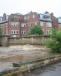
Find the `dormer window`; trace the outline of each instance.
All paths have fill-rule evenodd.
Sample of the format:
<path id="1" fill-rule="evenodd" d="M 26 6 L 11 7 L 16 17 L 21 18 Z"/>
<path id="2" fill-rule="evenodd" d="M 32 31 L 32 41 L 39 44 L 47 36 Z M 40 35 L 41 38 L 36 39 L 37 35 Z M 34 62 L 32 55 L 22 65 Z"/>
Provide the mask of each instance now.
<path id="1" fill-rule="evenodd" d="M 44 15 L 43 18 L 49 18 L 49 16 L 48 15 Z"/>
<path id="2" fill-rule="evenodd" d="M 35 15 L 33 13 L 33 18 L 35 18 Z"/>
<path id="3" fill-rule="evenodd" d="M 48 10 L 47 12 L 46 10 L 45 14 L 49 14 Z"/>

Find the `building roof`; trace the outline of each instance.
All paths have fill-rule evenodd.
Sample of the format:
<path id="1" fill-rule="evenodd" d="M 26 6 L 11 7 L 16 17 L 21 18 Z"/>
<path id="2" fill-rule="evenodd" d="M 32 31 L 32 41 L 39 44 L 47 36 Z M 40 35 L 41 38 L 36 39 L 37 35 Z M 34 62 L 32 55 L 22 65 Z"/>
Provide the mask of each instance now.
<path id="1" fill-rule="evenodd" d="M 52 22 L 51 17 L 51 15 L 47 12 L 43 14 L 40 13 L 40 21 Z"/>
<path id="2" fill-rule="evenodd" d="M 33 14 L 39 14 L 36 12 L 31 11 L 29 12 L 23 16 L 27 16 Z"/>
<path id="3" fill-rule="evenodd" d="M 61 17 L 56 18 L 58 19 L 58 23 L 61 24 Z"/>
<path id="4" fill-rule="evenodd" d="M 0 24 L 3 24 L 9 22 L 7 20 L 5 21 L 1 21 Z"/>

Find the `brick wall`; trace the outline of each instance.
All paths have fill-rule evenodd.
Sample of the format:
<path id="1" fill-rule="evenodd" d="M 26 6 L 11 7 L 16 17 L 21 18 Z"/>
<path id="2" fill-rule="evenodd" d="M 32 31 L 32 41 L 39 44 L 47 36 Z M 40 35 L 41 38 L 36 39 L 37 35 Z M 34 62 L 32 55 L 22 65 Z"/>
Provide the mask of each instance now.
<path id="1" fill-rule="evenodd" d="M 58 28 L 59 27 L 58 23 L 58 19 L 52 14 L 51 13 L 52 25 L 53 28 Z"/>

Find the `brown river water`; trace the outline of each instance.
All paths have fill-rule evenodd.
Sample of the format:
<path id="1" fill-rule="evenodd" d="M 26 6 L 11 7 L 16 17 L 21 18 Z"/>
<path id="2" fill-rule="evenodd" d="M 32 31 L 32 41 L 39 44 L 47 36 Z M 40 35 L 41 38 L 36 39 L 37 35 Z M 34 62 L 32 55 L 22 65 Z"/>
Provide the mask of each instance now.
<path id="1" fill-rule="evenodd" d="M 41 68 L 31 71 L 30 73 L 27 72 L 23 74 L 23 76 L 61 76 L 61 63 L 57 63 L 58 64 L 51 65 L 43 68 Z M 21 55 L 22 54 L 22 55 L 30 55 L 30 56 L 33 55 L 34 56 L 34 53 L 37 53 L 36 57 L 40 55 L 41 56 L 41 55 L 44 55 L 44 52 L 41 51 L 38 53 L 38 51 L 26 51 L 29 50 L 29 48 L 33 48 L 33 47 L 30 47 L 28 48 L 28 44 L 27 47 L 25 48 L 25 46 L 22 48 L 22 47 L 20 47 L 18 48 L 17 46 L 16 48 L 10 47 L 9 48 L 4 47 L 4 48 L 0 48 L 0 57 L 4 57 L 5 58 L 5 57 L 9 57 L 13 55 Z M 11 62 L 0 62 L 0 73 L 1 71 L 8 70 L 8 69 L 13 69 Z M 23 50 L 25 50 L 24 52 Z M 41 52 L 43 53 L 41 54 Z M 24 48 L 24 49 L 23 49 Z M 21 49 L 21 50 L 20 49 Z M 19 51 L 20 50 L 20 51 Z"/>

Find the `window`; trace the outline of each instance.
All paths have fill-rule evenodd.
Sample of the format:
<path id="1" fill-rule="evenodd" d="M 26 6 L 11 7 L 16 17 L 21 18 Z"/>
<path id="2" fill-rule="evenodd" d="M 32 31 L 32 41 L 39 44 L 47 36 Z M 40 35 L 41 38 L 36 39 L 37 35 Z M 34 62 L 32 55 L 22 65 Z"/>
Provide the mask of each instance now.
<path id="1" fill-rule="evenodd" d="M 47 22 L 43 22 L 43 26 L 46 26 L 47 24 Z"/>
<path id="2" fill-rule="evenodd" d="M 20 32 L 23 34 L 25 34 L 25 31 Z"/>
<path id="3" fill-rule="evenodd" d="M 47 18 L 51 18 L 47 15 L 45 15 L 42 17 L 46 19 Z"/>
<path id="4" fill-rule="evenodd" d="M 13 34 L 13 31 L 11 31 L 11 34 Z"/>
<path id="5" fill-rule="evenodd" d="M 16 26 L 15 23 L 14 26 Z"/>
<path id="6" fill-rule="evenodd" d="M 35 18 L 35 15 L 33 13 L 33 18 Z"/>
<path id="7" fill-rule="evenodd" d="M 14 31 L 14 35 L 16 32 L 17 31 Z"/>
<path id="8" fill-rule="evenodd" d="M 25 24 L 21 24 L 21 27 L 25 27 L 27 25 Z"/>
<path id="9" fill-rule="evenodd" d="M 43 22 L 40 22 L 40 26 L 43 26 Z"/>
<path id="10" fill-rule="evenodd" d="M 29 16 L 25 16 L 24 19 L 27 20 L 29 19 Z"/>
<path id="11" fill-rule="evenodd" d="M 18 26 L 19 24 L 19 22 L 11 22 L 11 24 L 14 28 L 14 26 Z"/>
<path id="12" fill-rule="evenodd" d="M 46 23 L 47 27 L 52 27 L 52 24 L 49 22 Z"/>
<path id="13" fill-rule="evenodd" d="M 11 33 L 12 34 L 17 34 L 17 31 L 16 30 L 12 30 Z"/>
<path id="14" fill-rule="evenodd" d="M 15 31 L 11 30 L 11 34 L 15 33 L 13 32 Z"/>
<path id="15" fill-rule="evenodd" d="M 61 23 L 61 18 L 60 19 L 59 17 L 58 22 Z"/>
<path id="16" fill-rule="evenodd" d="M 17 25 L 15 24 L 11 25 L 15 27 Z"/>

